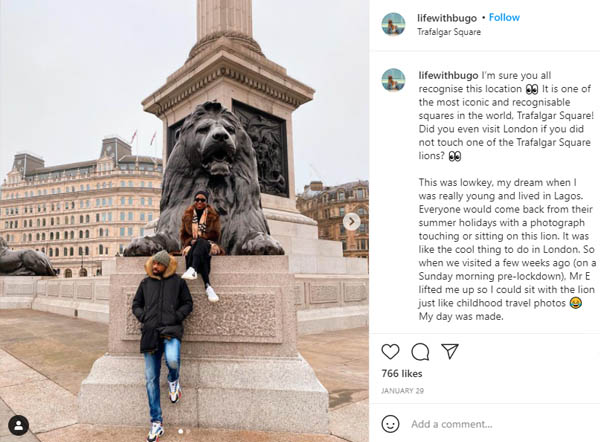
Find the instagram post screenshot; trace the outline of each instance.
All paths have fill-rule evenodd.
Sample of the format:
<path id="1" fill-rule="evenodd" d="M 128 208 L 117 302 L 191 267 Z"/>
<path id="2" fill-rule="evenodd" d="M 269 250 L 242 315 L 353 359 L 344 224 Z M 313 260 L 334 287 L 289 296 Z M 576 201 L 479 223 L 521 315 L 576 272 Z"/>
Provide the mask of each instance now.
<path id="1" fill-rule="evenodd" d="M 588 2 L 392 1 L 166 0 L 0 0 L 0 442 L 10 441 L 411 442 L 600 441 L 600 365 L 599 240 L 600 44 L 596 34 L 598 6 Z"/>
<path id="2" fill-rule="evenodd" d="M 275 0 L 110 0 L 101 2 L 70 0 L 0 0 L 0 442 L 11 441 L 165 441 L 223 441 L 324 442 L 369 440 L 369 4 L 365 0 L 286 2 Z"/>
<path id="3" fill-rule="evenodd" d="M 593 34 L 596 7 L 583 2 L 427 2 L 407 4 L 386 1 L 370 3 L 370 99 L 371 217 L 370 441 L 494 441 L 539 439 L 549 441 L 596 441 L 600 436 L 595 417 L 600 413 L 598 288 L 598 102 L 599 46 Z"/>

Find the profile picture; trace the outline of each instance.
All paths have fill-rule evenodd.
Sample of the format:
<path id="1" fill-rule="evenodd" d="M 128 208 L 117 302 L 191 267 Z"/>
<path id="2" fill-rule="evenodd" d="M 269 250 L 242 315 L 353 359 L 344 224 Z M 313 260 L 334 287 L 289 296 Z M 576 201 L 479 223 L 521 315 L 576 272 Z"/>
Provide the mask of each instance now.
<path id="1" fill-rule="evenodd" d="M 395 13 L 389 13 L 383 18 L 382 23 L 382 28 L 383 32 L 391 36 L 397 36 L 403 33 L 405 26 L 405 21 L 401 14 Z"/>
<path id="2" fill-rule="evenodd" d="M 404 87 L 405 81 L 405 77 L 403 73 L 398 69 L 393 68 L 385 71 L 382 77 L 382 86 L 387 90 L 391 92 L 396 92 L 400 90 Z"/>

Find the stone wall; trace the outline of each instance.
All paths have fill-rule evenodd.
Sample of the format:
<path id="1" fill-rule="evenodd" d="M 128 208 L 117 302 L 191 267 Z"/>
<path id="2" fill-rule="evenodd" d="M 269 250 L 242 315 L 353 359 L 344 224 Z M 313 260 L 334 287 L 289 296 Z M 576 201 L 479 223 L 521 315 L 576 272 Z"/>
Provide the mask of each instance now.
<path id="1" fill-rule="evenodd" d="M 0 277 L 0 309 L 30 308 L 41 311 L 46 311 L 72 317 L 78 317 L 96 322 L 109 323 L 109 275 L 116 273 L 116 260 L 112 259 L 103 263 L 103 277 L 69 278 L 41 277 Z M 361 273 L 361 269 L 356 269 L 356 273 L 336 274 L 294 273 L 294 296 L 298 319 L 298 331 L 300 335 L 319 333 L 325 331 L 362 327 L 368 325 L 368 315 L 369 293 L 368 274 Z M 223 282 L 217 271 L 211 278 L 214 286 L 219 293 L 219 285 Z M 348 265 L 361 260 L 349 258 L 339 258 L 335 261 Z M 214 257 L 213 268 L 219 269 L 219 257 Z M 134 291 L 130 286 L 125 295 L 132 298 Z M 202 335 L 200 329 L 197 334 Z M 289 257 L 293 260 L 298 257 Z"/>

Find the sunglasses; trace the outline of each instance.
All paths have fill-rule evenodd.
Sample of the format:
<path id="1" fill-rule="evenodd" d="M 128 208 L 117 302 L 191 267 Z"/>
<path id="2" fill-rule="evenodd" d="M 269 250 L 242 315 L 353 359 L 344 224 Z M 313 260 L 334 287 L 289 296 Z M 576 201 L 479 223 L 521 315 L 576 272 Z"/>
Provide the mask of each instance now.
<path id="1" fill-rule="evenodd" d="M 206 202 L 207 200 L 203 198 L 195 198 L 195 202 Z"/>

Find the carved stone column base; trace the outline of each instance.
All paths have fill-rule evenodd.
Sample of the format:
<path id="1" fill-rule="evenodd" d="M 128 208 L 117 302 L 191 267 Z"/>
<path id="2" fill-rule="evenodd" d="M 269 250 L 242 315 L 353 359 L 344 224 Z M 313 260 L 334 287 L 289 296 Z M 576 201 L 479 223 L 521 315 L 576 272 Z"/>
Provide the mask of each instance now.
<path id="1" fill-rule="evenodd" d="M 161 403 L 164 421 L 167 425 L 271 431 L 310 433 L 328 433 L 328 394 L 316 378 L 312 369 L 301 356 L 291 358 L 245 358 L 241 359 L 215 358 L 183 358 L 181 365 L 182 398 L 176 405 L 168 400 L 166 370 L 163 363 L 161 377 Z M 79 422 L 108 425 L 147 425 L 149 418 L 144 373 L 144 361 L 142 356 L 120 356 L 106 355 L 96 361 L 89 376 L 82 384 L 79 399 Z"/>
<path id="2" fill-rule="evenodd" d="M 298 353 L 296 347 L 297 320 L 295 305 L 295 278 L 289 271 L 288 256 L 224 256 L 212 260 L 211 282 L 221 300 L 213 305 L 208 302 L 201 279 L 188 283 L 194 302 L 194 310 L 184 323 L 181 372 L 183 399 L 173 406 L 168 399 L 166 379 L 161 382 L 161 403 L 167 425 L 177 424 L 193 426 L 258 430 L 324 433 L 328 431 L 328 394 L 309 365 Z M 131 312 L 132 299 L 140 282 L 145 276 L 143 265 L 147 258 L 115 258 L 114 273 L 110 275 L 109 353 L 96 361 L 87 379 L 82 383 L 79 399 L 79 417 L 81 423 L 116 425 L 146 424 L 149 418 L 144 375 L 144 360 L 139 351 L 140 325 Z M 183 258 L 179 258 L 178 275 L 185 270 Z"/>

